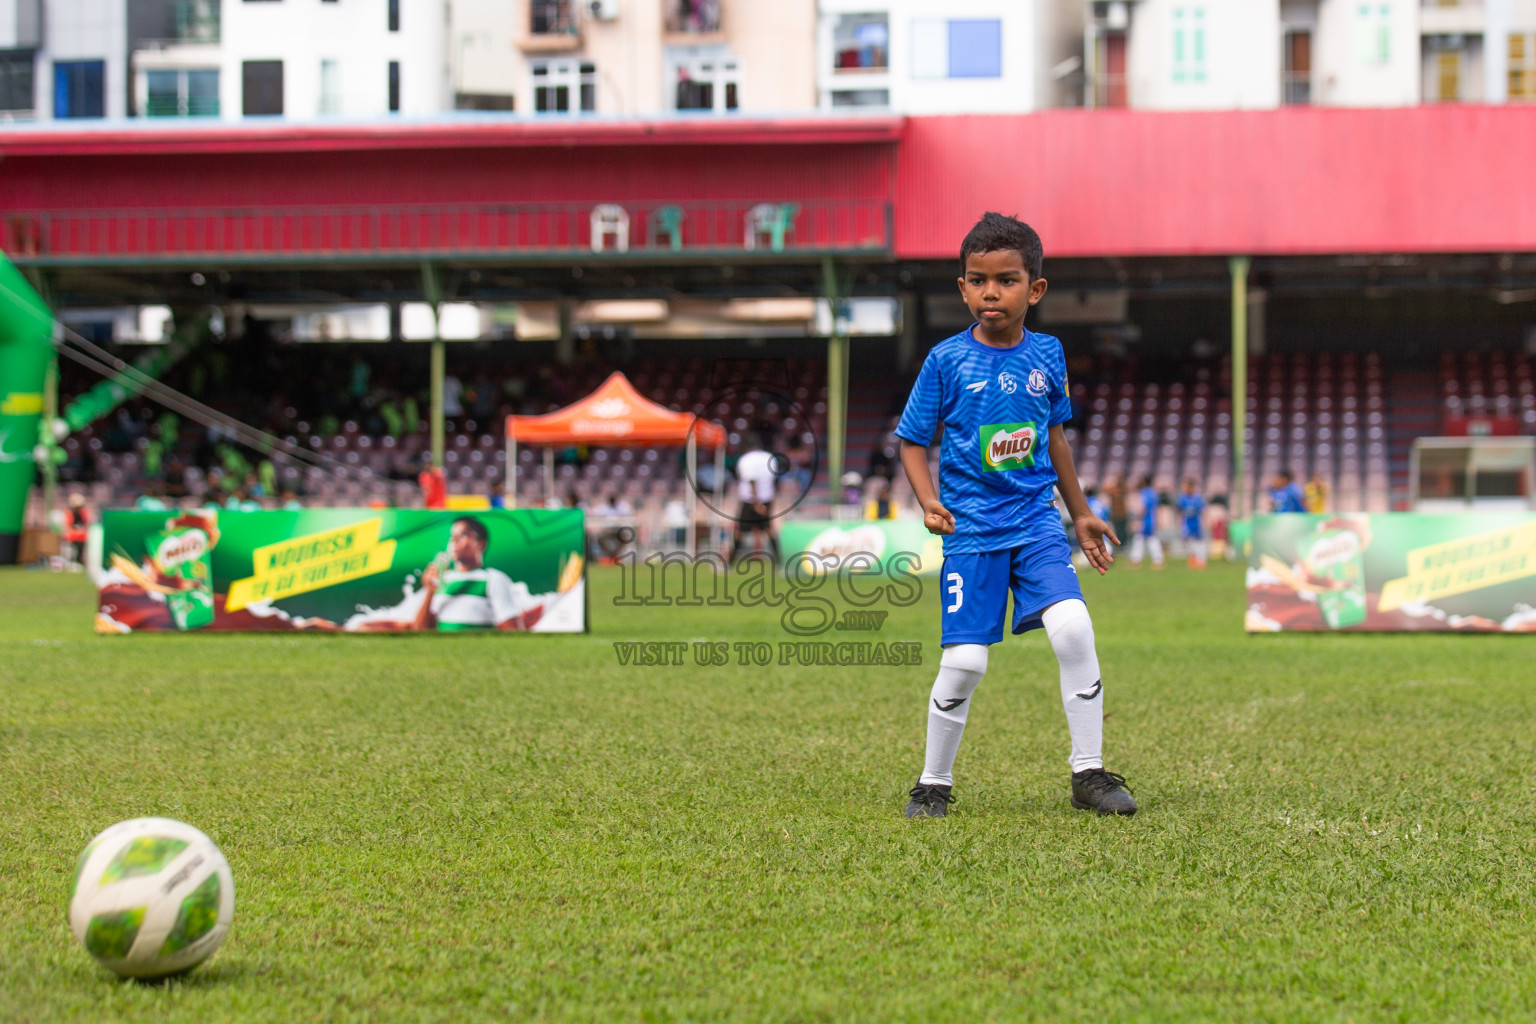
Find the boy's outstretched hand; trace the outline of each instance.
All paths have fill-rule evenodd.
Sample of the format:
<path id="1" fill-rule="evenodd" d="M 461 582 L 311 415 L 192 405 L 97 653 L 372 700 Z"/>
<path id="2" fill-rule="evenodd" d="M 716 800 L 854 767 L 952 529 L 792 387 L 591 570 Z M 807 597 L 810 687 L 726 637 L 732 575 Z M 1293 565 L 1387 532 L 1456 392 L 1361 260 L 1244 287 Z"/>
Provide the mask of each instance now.
<path id="1" fill-rule="evenodd" d="M 953 535 L 955 531 L 955 522 L 953 514 L 936 499 L 924 505 L 924 525 L 929 532 L 936 535 Z"/>
<path id="2" fill-rule="evenodd" d="M 1073 521 L 1074 531 L 1080 547 L 1090 564 L 1103 576 L 1113 562 L 1113 555 L 1102 540 L 1106 536 L 1117 546 L 1122 543 L 1109 525 L 1096 516 L 1089 515 Z"/>

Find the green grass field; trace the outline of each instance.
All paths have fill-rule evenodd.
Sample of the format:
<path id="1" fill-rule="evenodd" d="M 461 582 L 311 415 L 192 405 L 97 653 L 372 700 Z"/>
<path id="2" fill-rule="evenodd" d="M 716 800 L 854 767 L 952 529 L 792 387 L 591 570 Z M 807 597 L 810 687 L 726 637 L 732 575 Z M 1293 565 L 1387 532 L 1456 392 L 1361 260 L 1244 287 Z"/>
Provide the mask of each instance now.
<path id="1" fill-rule="evenodd" d="M 894 611 L 878 637 L 924 642 L 924 665 L 898 668 L 621 668 L 612 642 L 634 639 L 784 640 L 769 609 L 614 609 L 615 572 L 593 571 L 592 635 L 564 637 L 92 636 L 90 588 L 80 578 L 0 571 L 0 1020 L 13 1021 L 547 1020 L 552 1021 L 1458 1021 L 1536 1019 L 1536 647 L 1519 637 L 1242 635 L 1241 570 L 1223 568 L 1124 573 L 1086 582 L 1106 682 L 1108 767 L 1128 775 L 1144 810 L 1132 820 L 1097 819 L 1067 807 L 1066 732 L 1050 650 L 1039 633 L 997 647 L 956 768 L 960 802 L 946 821 L 905 821 L 898 814 L 921 763 L 925 702 L 937 656 L 936 588 L 915 608 Z M 155 987 L 115 981 L 77 946 L 64 918 L 74 860 L 93 834 L 119 819 L 156 814 L 184 819 L 211 834 L 230 859 L 239 893 L 234 928 L 217 958 L 184 979 Z"/>

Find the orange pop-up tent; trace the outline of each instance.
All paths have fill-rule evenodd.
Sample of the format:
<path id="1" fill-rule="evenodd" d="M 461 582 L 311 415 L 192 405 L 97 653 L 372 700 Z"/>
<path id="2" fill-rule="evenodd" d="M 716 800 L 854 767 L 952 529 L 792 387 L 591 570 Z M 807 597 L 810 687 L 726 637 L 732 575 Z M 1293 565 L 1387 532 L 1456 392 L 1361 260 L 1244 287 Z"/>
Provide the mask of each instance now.
<path id="1" fill-rule="evenodd" d="M 547 495 L 553 495 L 553 445 L 580 444 L 616 446 L 673 444 L 686 444 L 689 481 L 697 482 L 697 447 L 714 448 L 716 468 L 715 487 L 715 509 L 721 508 L 726 432 L 721 425 L 700 419 L 693 414 L 674 411 L 643 397 L 621 372 L 615 371 L 593 393 L 565 408 L 540 416 L 509 415 L 506 424 L 508 503 L 516 504 L 517 444 L 545 444 L 544 463 Z M 694 520 L 697 498 L 696 487 L 689 486 L 689 522 Z M 687 554 L 694 554 L 694 533 L 687 530 Z"/>

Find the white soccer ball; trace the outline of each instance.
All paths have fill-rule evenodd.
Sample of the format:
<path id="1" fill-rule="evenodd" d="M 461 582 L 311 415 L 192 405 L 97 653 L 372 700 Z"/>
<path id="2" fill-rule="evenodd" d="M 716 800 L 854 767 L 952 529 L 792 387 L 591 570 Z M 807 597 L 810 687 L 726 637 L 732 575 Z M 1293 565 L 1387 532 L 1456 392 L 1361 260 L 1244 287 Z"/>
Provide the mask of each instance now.
<path id="1" fill-rule="evenodd" d="M 222 944 L 232 921 L 235 894 L 231 871 L 224 856 L 208 837 L 192 826 L 167 818 L 141 818 L 121 822 L 106 829 L 91 842 L 79 858 L 69 912 L 72 931 L 94 958 L 121 977 L 157 978 L 184 972 L 209 958 Z"/>

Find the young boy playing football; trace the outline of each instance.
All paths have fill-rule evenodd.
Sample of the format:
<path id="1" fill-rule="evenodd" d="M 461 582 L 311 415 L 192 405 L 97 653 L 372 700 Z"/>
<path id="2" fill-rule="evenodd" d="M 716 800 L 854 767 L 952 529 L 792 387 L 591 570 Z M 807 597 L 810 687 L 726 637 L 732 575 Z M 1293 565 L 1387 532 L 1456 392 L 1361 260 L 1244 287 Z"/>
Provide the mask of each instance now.
<path id="1" fill-rule="evenodd" d="M 1083 553 L 1102 576 L 1114 560 L 1103 540 L 1121 541 L 1087 506 L 1061 424 L 1071 418 L 1064 352 L 1058 339 L 1026 329 L 1025 314 L 1047 292 L 1039 235 L 1017 219 L 988 212 L 962 241 L 960 291 L 976 322 L 970 328 L 936 345 L 926 358 L 895 433 L 902 437 L 901 460 L 931 533 L 944 536 L 945 559 L 941 570 L 942 656 L 929 702 L 925 767 L 905 809 L 906 817 L 943 817 L 954 798 L 952 770 L 974 692 L 987 669 L 988 645 L 1002 641 L 1009 591 L 1014 595 L 1013 633 L 1043 626 L 1059 662 L 1061 691 L 1071 739 L 1071 804 L 1103 814 L 1134 814 L 1137 808 L 1121 776 L 1104 770 L 1102 755 L 1103 692 L 1093 630 L 1051 491 L 1058 486 Z M 942 423 L 939 493 L 928 470 L 927 448 Z"/>

